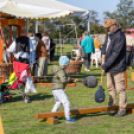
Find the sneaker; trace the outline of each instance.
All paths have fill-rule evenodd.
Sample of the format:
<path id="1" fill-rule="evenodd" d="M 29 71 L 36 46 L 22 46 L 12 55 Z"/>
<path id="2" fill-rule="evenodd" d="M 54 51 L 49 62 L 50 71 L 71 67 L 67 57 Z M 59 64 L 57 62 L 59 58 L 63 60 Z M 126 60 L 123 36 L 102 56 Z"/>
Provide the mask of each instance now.
<path id="1" fill-rule="evenodd" d="M 85 69 L 85 71 L 91 71 L 89 69 Z"/>
<path id="2" fill-rule="evenodd" d="M 125 115 L 126 115 L 126 109 L 120 109 L 116 115 L 115 113 L 115 117 L 121 117 Z"/>
<path id="3" fill-rule="evenodd" d="M 73 119 L 69 119 L 71 120 L 67 120 L 64 122 L 69 123 L 75 123 L 77 121 Z"/>

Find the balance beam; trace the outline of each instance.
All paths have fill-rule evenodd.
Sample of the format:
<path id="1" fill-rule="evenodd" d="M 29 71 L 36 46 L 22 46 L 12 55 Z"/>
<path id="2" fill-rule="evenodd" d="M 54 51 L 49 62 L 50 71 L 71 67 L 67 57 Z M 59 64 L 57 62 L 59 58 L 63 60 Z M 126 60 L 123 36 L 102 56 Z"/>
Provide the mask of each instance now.
<path id="1" fill-rule="evenodd" d="M 52 86 L 52 83 L 36 83 L 34 84 L 47 86 Z M 68 82 L 67 86 L 73 87 L 77 85 L 74 83 L 69 83 Z"/>
<path id="2" fill-rule="evenodd" d="M 118 104 L 117 106 L 105 107 L 89 108 L 78 109 L 70 110 L 70 115 L 74 115 L 85 114 L 97 113 L 107 111 L 116 110 L 120 109 L 119 108 Z M 53 122 L 57 122 L 57 120 L 53 117 L 65 116 L 64 111 L 60 111 L 58 112 L 52 112 L 37 114 L 34 115 L 34 117 L 38 119 L 45 120 L 52 124 L 58 124 Z M 126 108 L 127 111 L 134 113 L 134 103 L 130 104 L 128 104 Z"/>

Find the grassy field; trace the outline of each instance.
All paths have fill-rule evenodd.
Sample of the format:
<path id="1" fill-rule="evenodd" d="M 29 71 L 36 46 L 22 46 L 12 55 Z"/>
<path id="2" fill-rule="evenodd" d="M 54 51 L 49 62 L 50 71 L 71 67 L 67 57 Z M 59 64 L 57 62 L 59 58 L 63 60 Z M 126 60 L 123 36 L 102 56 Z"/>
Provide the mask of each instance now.
<path id="1" fill-rule="evenodd" d="M 65 120 L 64 117 L 60 117 L 59 120 L 59 124 L 55 125 L 51 125 L 47 122 L 43 122 L 34 118 L 34 114 L 37 113 L 50 112 L 54 104 L 55 104 L 53 96 L 52 97 L 51 87 L 39 86 L 37 88 L 37 94 L 31 95 L 31 98 L 32 102 L 28 104 L 24 103 L 21 96 L 13 96 L 13 98 L 7 103 L 2 104 L 0 107 L 0 115 L 1 113 L 4 128 L 5 134 L 90 134 L 134 134 L 134 115 L 132 114 L 128 114 L 128 115 L 121 118 L 117 118 L 113 116 L 102 114 L 104 113 L 72 116 L 75 120 L 76 118 L 77 122 L 73 124 L 65 124 Z M 106 99 L 104 103 L 99 104 L 94 101 L 94 96 L 100 82 L 100 73 L 101 75 L 100 67 L 98 68 L 93 67 L 91 68 L 91 72 L 85 72 L 84 69 L 85 67 L 83 66 L 79 78 L 83 78 L 88 75 L 93 75 L 97 77 L 98 79 L 98 85 L 96 88 L 92 89 L 87 88 L 83 85 L 81 83 L 77 83 L 76 87 L 68 87 L 66 88 L 66 92 L 68 96 L 71 103 L 71 109 L 84 108 L 90 108 L 94 107 L 107 106 L 108 100 L 108 91 L 106 90 Z M 127 95 L 128 103 L 133 103 L 134 101 L 134 90 L 130 90 L 132 91 L 127 91 Z M 128 86 L 130 87 L 134 86 L 134 84 L 131 82 L 130 75 L 133 70 L 128 70 L 129 83 Z M 103 85 L 104 89 L 106 89 L 106 77 L 105 75 Z M 51 76 L 51 65 L 49 65 L 49 76 Z M 118 102 L 118 94 L 117 96 L 117 104 Z M 63 110 L 62 106 L 59 110 Z M 51 79 L 48 80 L 51 81 Z"/>

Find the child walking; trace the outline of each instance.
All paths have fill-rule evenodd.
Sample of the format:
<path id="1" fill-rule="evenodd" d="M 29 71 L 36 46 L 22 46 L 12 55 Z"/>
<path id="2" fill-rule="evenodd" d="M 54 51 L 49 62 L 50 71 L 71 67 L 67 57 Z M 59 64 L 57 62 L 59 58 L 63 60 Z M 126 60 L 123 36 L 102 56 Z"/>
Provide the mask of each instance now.
<path id="1" fill-rule="evenodd" d="M 67 68 L 70 63 L 70 61 L 68 57 L 66 56 L 61 56 L 59 59 L 59 64 L 60 66 L 53 65 L 52 70 L 52 71 L 54 74 L 54 76 L 52 82 L 53 83 L 52 88 L 52 92 L 55 99 L 56 104 L 54 106 L 51 112 L 56 112 L 59 108 L 61 105 L 62 103 L 64 107 L 65 118 L 67 120 L 64 122 L 68 123 L 72 123 L 76 122 L 75 120 L 70 118 L 70 103 L 66 94 L 64 90 L 66 86 L 67 83 L 72 81 L 70 77 L 68 77 L 65 71 L 63 70 Z M 74 82 L 77 82 L 77 79 L 75 79 Z"/>

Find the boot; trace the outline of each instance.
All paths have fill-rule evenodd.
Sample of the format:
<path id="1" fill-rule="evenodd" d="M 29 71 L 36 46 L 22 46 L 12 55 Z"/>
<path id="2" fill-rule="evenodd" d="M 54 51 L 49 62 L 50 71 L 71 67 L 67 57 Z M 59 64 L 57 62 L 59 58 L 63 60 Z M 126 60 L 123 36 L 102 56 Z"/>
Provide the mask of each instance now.
<path id="1" fill-rule="evenodd" d="M 115 117 L 121 117 L 125 115 L 126 115 L 126 109 L 120 109 L 116 115 L 115 113 Z"/>

